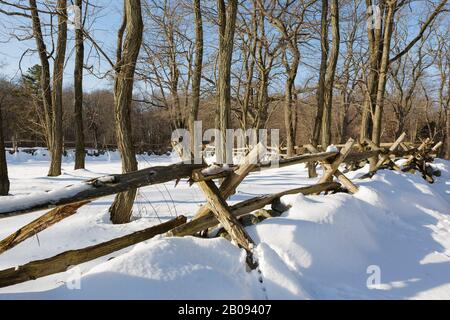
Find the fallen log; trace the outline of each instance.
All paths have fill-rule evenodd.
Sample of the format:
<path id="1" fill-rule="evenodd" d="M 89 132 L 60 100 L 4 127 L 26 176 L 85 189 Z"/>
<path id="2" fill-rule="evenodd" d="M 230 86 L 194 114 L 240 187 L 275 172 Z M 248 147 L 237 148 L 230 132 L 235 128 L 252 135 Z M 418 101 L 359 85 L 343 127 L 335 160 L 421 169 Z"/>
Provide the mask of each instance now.
<path id="1" fill-rule="evenodd" d="M 230 207 L 231 214 L 238 218 L 247 214 L 249 214 L 255 211 L 263 208 L 278 199 L 284 196 L 294 194 L 302 194 L 306 195 L 317 194 L 322 192 L 333 191 L 340 188 L 340 183 L 328 182 L 327 183 L 319 184 L 311 186 L 299 188 L 282 192 L 277 194 L 267 195 L 250 199 Z M 171 236 L 180 237 L 193 235 L 204 230 L 214 227 L 219 223 L 212 212 L 206 215 L 191 221 L 172 230 L 166 235 Z"/>
<path id="2" fill-rule="evenodd" d="M 57 207 L 82 201 L 94 200 L 98 198 L 115 194 L 145 186 L 159 184 L 190 177 L 194 170 L 204 168 L 205 165 L 179 163 L 173 165 L 148 168 L 130 173 L 111 175 L 94 179 L 78 184 L 44 193 L 25 196 L 11 197 L 6 197 L 0 200 L 0 218 L 28 213 Z"/>
<path id="3" fill-rule="evenodd" d="M 93 246 L 77 250 L 68 251 L 47 259 L 34 261 L 18 267 L 15 267 L 0 271 L 0 288 L 6 287 L 31 280 L 35 280 L 46 276 L 66 271 L 69 267 L 81 264 L 98 258 L 126 248 L 130 246 L 150 239 L 157 235 L 165 233 L 174 228 L 185 223 L 187 218 L 180 216 L 174 220 L 140 231 Z"/>
<path id="4" fill-rule="evenodd" d="M 90 203 L 90 201 L 84 201 L 59 207 L 54 209 L 35 220 L 23 227 L 1 241 L 0 242 L 0 254 L 1 254 L 40 232 L 61 221 L 75 214 L 79 208 Z"/>

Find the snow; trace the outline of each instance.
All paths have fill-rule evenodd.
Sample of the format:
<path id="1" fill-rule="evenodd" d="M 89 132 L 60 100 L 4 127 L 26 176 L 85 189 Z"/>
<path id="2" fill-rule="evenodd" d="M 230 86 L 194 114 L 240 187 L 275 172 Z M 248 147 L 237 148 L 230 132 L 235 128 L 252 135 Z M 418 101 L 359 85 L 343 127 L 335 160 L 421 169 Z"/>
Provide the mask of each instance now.
<path id="1" fill-rule="evenodd" d="M 326 152 L 339 152 L 339 151 L 338 147 L 334 145 L 331 145 L 327 147 Z"/>
<path id="2" fill-rule="evenodd" d="M 247 273 L 243 267 L 244 256 L 240 259 L 235 259 L 244 253 L 223 239 L 214 239 L 210 241 L 204 241 L 190 237 L 183 239 L 158 239 L 136 245 L 130 252 L 123 254 L 107 263 L 99 264 L 84 275 L 81 284 L 83 290 L 68 290 L 65 285 L 45 293 L 45 297 L 51 299 L 94 299 L 100 297 L 106 299 L 229 299 L 232 291 L 236 299 L 264 298 L 263 292 L 257 287 L 261 286 L 253 274 Z M 40 293 L 26 294 L 27 298 L 40 298 Z M 254 294 L 259 291 L 259 296 Z"/>
<path id="3" fill-rule="evenodd" d="M 204 169 L 203 169 L 201 173 L 205 176 L 214 175 L 224 172 L 224 169 L 220 166 L 216 165 L 212 165 L 208 167 Z"/>
<path id="4" fill-rule="evenodd" d="M 42 205 L 48 203 L 55 203 L 60 200 L 68 198 L 75 195 L 92 188 L 92 185 L 81 183 L 77 185 L 70 186 L 52 191 L 46 192 L 39 191 L 37 192 L 33 192 L 28 195 L 22 196 L 16 196 L 6 197 L 0 198 L 0 214 L 7 212 L 23 210 L 33 205 L 36 206 Z"/>
<path id="5" fill-rule="evenodd" d="M 245 253 L 224 239 L 170 238 L 159 237 L 84 264 L 67 272 L 6 288 L 0 289 L 0 299 L 267 299 L 450 299 L 450 162 L 437 159 L 435 167 L 443 172 L 434 185 L 430 185 L 420 175 L 404 174 L 392 171 L 381 171 L 370 180 L 358 180 L 369 168 L 349 173 L 349 177 L 361 188 L 356 195 L 342 194 L 323 196 L 286 196 L 281 200 L 292 208 L 279 217 L 268 220 L 246 229 L 256 242 L 255 255 L 259 262 L 260 272 L 247 272 L 244 265 Z M 0 270 L 55 255 L 64 251 L 89 246 L 169 220 L 178 214 L 192 216 L 204 201 L 201 191 L 185 182 L 175 187 L 174 183 L 141 188 L 135 206 L 133 221 L 129 225 L 115 226 L 108 221 L 108 208 L 114 197 L 106 197 L 80 209 L 79 213 L 57 224 L 0 256 Z M 87 170 L 72 170 L 73 161 L 65 158 L 63 176 L 56 178 L 45 177 L 49 162 L 39 158 L 27 157 L 15 162 L 8 156 L 12 193 L 17 196 L 43 192 L 97 177 L 120 172 L 120 161 L 114 157 L 99 159 L 88 159 Z M 313 184 L 317 180 L 309 180 L 303 164 L 289 167 L 254 173 L 245 180 L 231 200 L 232 204 L 260 195 Z M 0 220 L 0 238 L 3 238 L 46 211 Z M 179 161 L 176 156 L 137 157 L 141 168 L 153 165 L 166 165 Z M 70 285 L 75 273 L 80 273 L 79 290 Z M 373 273 L 379 272 L 380 283 L 369 286 Z"/>

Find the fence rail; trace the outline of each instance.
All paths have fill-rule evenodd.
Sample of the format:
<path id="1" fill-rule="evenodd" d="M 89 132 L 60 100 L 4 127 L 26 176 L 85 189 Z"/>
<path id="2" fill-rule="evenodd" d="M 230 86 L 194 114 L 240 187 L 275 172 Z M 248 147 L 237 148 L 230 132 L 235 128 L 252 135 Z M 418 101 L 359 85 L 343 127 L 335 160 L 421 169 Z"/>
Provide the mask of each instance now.
<path id="1" fill-rule="evenodd" d="M 358 187 L 341 170 L 341 165 L 345 163 L 350 170 L 359 168 L 362 161 L 373 159 L 370 173 L 362 178 L 371 178 L 379 169 L 388 169 L 406 172 L 418 171 L 430 183 L 434 183 L 434 176 L 438 174 L 430 165 L 442 143 L 434 143 L 428 139 L 424 141 L 417 147 L 403 142 L 407 135 L 402 135 L 398 140 L 381 148 L 373 144 L 370 140 L 358 145 L 359 151 L 354 149 L 356 143 L 352 138 L 336 152 L 321 152 L 313 146 L 305 146 L 309 153 L 290 158 L 280 160 L 280 167 L 304 163 L 323 166 L 323 175 L 317 184 L 276 194 L 270 194 L 246 200 L 233 206 L 227 205 L 227 199 L 234 194 L 239 185 L 251 172 L 271 169 L 271 163 L 259 163 L 254 159 L 263 159 L 273 151 L 259 144 L 244 156 L 240 165 L 232 168 L 225 167 L 212 174 L 206 164 L 192 165 L 181 163 L 170 166 L 149 168 L 122 175 L 111 175 L 83 182 L 79 185 L 52 191 L 38 199 L 32 196 L 27 197 L 9 198 L 0 203 L 0 217 L 27 213 L 52 207 L 53 209 L 39 218 L 18 230 L 0 242 L 0 254 L 72 215 L 81 207 L 89 204 L 91 200 L 144 186 L 188 178 L 191 184 L 196 184 L 205 195 L 205 204 L 190 221 L 183 217 L 149 229 L 90 247 L 66 252 L 44 260 L 34 261 L 22 266 L 0 271 L 0 287 L 4 287 L 56 273 L 65 271 L 68 267 L 83 263 L 146 240 L 157 234 L 163 233 L 167 236 L 181 236 L 196 235 L 200 232 L 208 234 L 208 230 L 220 225 L 232 241 L 247 252 L 247 265 L 251 268 L 256 268 L 258 263 L 253 256 L 253 241 L 244 228 L 248 216 L 254 217 L 255 223 L 282 213 L 286 208 L 281 206 L 280 197 L 290 194 L 315 194 L 335 192 L 358 193 Z M 399 158 L 407 158 L 401 169 L 394 161 Z M 224 180 L 218 187 L 215 181 L 219 178 Z M 181 154 L 180 146 L 176 145 L 174 149 Z M 263 210 L 267 205 L 271 205 L 271 211 Z M 333 182 L 334 177 L 341 183 Z M 239 153 L 245 150 L 235 150 Z M 255 214 L 258 209 L 261 213 Z"/>

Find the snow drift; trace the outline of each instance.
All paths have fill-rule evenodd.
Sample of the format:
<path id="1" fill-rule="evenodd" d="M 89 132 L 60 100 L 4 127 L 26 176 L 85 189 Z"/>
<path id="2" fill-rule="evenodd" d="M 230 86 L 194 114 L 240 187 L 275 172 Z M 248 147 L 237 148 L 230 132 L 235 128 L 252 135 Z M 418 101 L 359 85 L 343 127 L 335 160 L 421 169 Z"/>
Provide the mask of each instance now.
<path id="1" fill-rule="evenodd" d="M 361 187 L 357 195 L 341 194 L 325 196 L 286 196 L 281 201 L 293 207 L 280 217 L 267 220 L 247 230 L 257 243 L 256 252 L 260 265 L 260 272 L 246 273 L 244 253 L 223 239 L 198 239 L 191 237 L 170 239 L 159 237 L 81 266 L 79 284 L 79 290 L 69 285 L 74 273 L 60 274 L 0 290 L 0 299 L 30 298 L 35 299 L 308 299 L 450 299 L 450 162 L 437 160 L 435 166 L 443 172 L 435 184 L 430 185 L 419 175 L 403 174 L 392 171 L 381 171 L 370 181 L 357 178 L 367 172 L 367 168 L 348 174 Z M 60 253 L 62 248 L 78 248 L 142 228 L 150 222 L 143 217 L 126 226 L 112 226 L 106 221 L 109 200 L 97 203 L 97 210 L 87 209 L 42 233 L 39 247 L 34 239 L 30 239 L 12 250 L 0 256 L 0 267 L 4 268 Z M 242 185 L 232 201 L 240 201 L 258 194 L 270 193 L 311 183 L 302 165 L 252 174 Z M 202 201 L 191 189 L 170 186 L 170 191 L 179 211 L 193 213 Z M 24 217 L 0 220 L 0 236 L 23 224 Z M 158 210 L 161 216 L 169 215 L 169 207 L 161 205 Z M 160 201 L 161 195 L 148 189 L 154 203 Z M 257 281 L 261 275 L 263 283 Z"/>

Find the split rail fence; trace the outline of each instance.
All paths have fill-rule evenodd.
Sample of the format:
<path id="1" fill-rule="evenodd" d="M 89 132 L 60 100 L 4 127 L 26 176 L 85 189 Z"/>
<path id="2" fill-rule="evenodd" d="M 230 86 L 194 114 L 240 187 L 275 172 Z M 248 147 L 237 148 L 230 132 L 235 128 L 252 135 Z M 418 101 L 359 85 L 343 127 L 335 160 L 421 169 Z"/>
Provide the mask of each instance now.
<path id="1" fill-rule="evenodd" d="M 0 287 L 5 287 L 66 271 L 69 268 L 107 255 L 162 234 L 168 237 L 199 236 L 209 237 L 221 234 L 246 251 L 248 269 L 254 269 L 259 266 L 252 253 L 254 242 L 246 231 L 245 226 L 278 216 L 289 209 L 282 205 L 280 198 L 286 195 L 297 194 L 311 195 L 341 192 L 356 193 L 359 187 L 345 175 L 348 171 L 357 169 L 371 161 L 371 170 L 364 178 L 371 178 L 379 169 L 388 169 L 406 172 L 420 172 L 425 179 L 432 184 L 439 173 L 430 166 L 442 145 L 427 139 L 417 146 L 413 146 L 404 142 L 406 134 L 403 134 L 396 142 L 378 148 L 370 139 L 357 143 L 352 138 L 336 152 L 322 152 L 312 145 L 303 146 L 309 153 L 281 159 L 277 167 L 284 167 L 303 163 L 311 166 L 322 165 L 323 173 L 317 184 L 253 198 L 231 206 L 226 202 L 235 192 L 244 179 L 251 173 L 262 170 L 271 170 L 273 166 L 270 162 L 260 162 L 270 150 L 260 143 L 248 153 L 238 166 L 211 170 L 206 163 L 198 164 L 188 164 L 184 162 L 168 166 L 151 167 L 131 173 L 111 175 L 86 181 L 81 184 L 47 192 L 41 197 L 28 196 L 17 198 L 5 198 L 0 205 L 0 218 L 15 216 L 43 210 L 51 210 L 0 241 L 0 255 L 61 221 L 77 213 L 77 210 L 97 199 L 129 190 L 174 181 L 178 184 L 183 179 L 187 179 L 191 185 L 196 184 L 207 200 L 190 221 L 183 216 L 150 228 L 86 248 L 64 252 L 56 256 L 0 271 Z M 178 144 L 173 147 L 182 156 L 182 151 Z M 401 167 L 396 164 L 395 160 L 404 158 Z M 265 210 L 266 206 L 271 206 L 271 210 Z"/>

